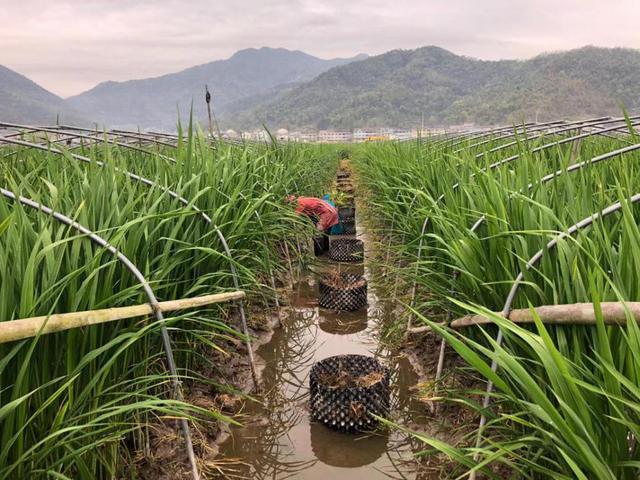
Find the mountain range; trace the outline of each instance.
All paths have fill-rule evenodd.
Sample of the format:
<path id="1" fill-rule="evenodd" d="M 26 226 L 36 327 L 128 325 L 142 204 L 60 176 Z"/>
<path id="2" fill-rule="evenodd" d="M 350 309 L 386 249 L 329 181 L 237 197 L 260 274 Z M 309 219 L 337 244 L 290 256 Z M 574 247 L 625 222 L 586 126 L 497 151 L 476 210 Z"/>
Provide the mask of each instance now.
<path id="1" fill-rule="evenodd" d="M 324 60 L 299 51 L 263 47 L 259 49 L 246 49 L 238 52 L 228 59 L 211 62 L 159 77 L 121 82 L 105 82 L 86 92 L 68 99 L 68 104 L 82 112 L 90 112 L 93 119 L 101 123 L 133 127 L 140 126 L 151 126 L 159 128 L 175 128 L 179 110 L 183 119 L 188 116 L 192 105 L 195 118 L 207 119 L 204 88 L 206 84 L 210 90 L 215 113 L 227 116 L 250 107 L 264 98 L 270 98 L 303 83 L 332 68 L 367 57 L 362 55 L 349 59 Z"/>
<path id="2" fill-rule="evenodd" d="M 260 123 L 270 126 L 350 128 L 354 126 L 419 126 L 423 121 L 428 125 L 448 125 L 469 122 L 486 125 L 536 119 L 577 118 L 620 113 L 623 105 L 630 110 L 640 108 L 640 51 L 620 48 L 612 49 L 589 47 L 563 52 L 541 55 L 529 60 L 484 61 L 457 55 L 438 47 L 425 47 L 414 50 L 398 50 L 332 69 L 237 118 L 239 124 Z"/>
<path id="3" fill-rule="evenodd" d="M 78 112 L 76 112 L 61 98 L 46 90 L 21 74 L 0 65 L 0 120 L 8 122 L 27 123 L 54 124 L 57 120 L 68 123 L 87 123 Z"/>
<path id="4" fill-rule="evenodd" d="M 576 118 L 620 113 L 622 106 L 632 110 L 640 108 L 640 51 L 631 49 L 587 47 L 569 51 L 540 55 L 528 60 L 485 61 L 458 55 L 438 47 L 431 46 L 410 50 L 396 50 L 372 57 L 361 55 L 352 58 L 325 60 L 297 51 L 267 48 L 241 50 L 228 59 L 216 61 L 159 77 L 121 82 L 105 82 L 79 95 L 63 100 L 9 69 L 0 66 L 0 120 L 51 124 L 59 112 L 69 122 L 85 119 L 109 126 L 174 129 L 179 113 L 184 121 L 193 105 L 194 118 L 206 124 L 205 85 L 212 91 L 214 111 L 223 128 L 250 128 L 265 125 L 271 128 L 343 128 L 385 126 L 406 127 L 455 124 L 469 122 L 486 125 L 534 119 Z"/>

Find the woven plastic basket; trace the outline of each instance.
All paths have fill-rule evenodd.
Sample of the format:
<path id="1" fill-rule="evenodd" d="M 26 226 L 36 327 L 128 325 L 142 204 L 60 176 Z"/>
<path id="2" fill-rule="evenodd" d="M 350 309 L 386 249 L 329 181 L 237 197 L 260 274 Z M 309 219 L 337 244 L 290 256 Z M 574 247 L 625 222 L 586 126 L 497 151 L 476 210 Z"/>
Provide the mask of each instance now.
<path id="1" fill-rule="evenodd" d="M 356 233 L 356 227 L 355 222 L 352 218 L 352 220 L 345 220 L 340 222 L 340 225 L 341 229 L 337 232 L 331 234 L 336 236 L 345 235 L 355 235 Z"/>
<path id="2" fill-rule="evenodd" d="M 347 221 L 350 219 L 355 219 L 356 210 L 354 206 L 352 205 L 346 205 L 338 207 L 338 211 L 339 219 L 342 221 Z"/>
<path id="3" fill-rule="evenodd" d="M 364 261 L 364 245 L 362 241 L 357 239 L 335 239 L 331 241 L 329 251 L 329 258 L 335 261 L 351 263 L 359 263 Z"/>
<path id="4" fill-rule="evenodd" d="M 316 235 L 313 240 L 314 248 L 314 253 L 316 257 L 320 256 L 327 252 L 330 246 L 329 242 L 329 238 L 327 234 Z"/>
<path id="5" fill-rule="evenodd" d="M 366 281 L 362 276 L 346 273 L 340 273 L 340 286 L 337 287 L 331 276 L 326 276 L 319 281 L 319 305 L 324 308 L 343 311 L 355 311 L 367 306 L 367 285 Z"/>
<path id="6" fill-rule="evenodd" d="M 345 432 L 368 431 L 374 430 L 379 424 L 374 415 L 383 417 L 388 415 L 390 407 L 389 370 L 372 357 L 351 354 L 330 357 L 317 363 L 312 367 L 310 375 L 310 409 L 312 418 L 331 428 Z M 345 386 L 335 379 L 348 378 L 354 381 L 344 382 Z"/>

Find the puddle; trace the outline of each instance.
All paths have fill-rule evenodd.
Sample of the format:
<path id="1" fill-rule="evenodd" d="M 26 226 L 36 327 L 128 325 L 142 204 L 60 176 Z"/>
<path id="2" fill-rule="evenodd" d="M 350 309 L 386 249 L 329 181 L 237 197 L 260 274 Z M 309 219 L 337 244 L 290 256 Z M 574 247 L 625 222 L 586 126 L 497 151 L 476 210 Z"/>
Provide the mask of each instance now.
<path id="1" fill-rule="evenodd" d="M 317 307 L 317 274 L 337 267 L 322 260 L 297 283 L 287 314 L 269 342 L 258 349 L 257 353 L 266 365 L 262 375 L 262 394 L 258 397 L 264 404 L 248 403 L 241 419 L 244 427 L 232 428 L 230 437 L 219 449 L 226 462 L 237 461 L 233 466 L 226 465 L 223 478 L 330 480 L 365 478 L 369 480 L 382 479 L 422 479 L 413 455 L 425 447 L 401 432 L 386 430 L 376 434 L 349 435 L 333 431 L 311 420 L 307 409 L 309 372 L 314 363 L 327 357 L 347 353 L 377 355 L 392 371 L 392 420 L 414 428 L 420 424 L 424 407 L 411 398 L 411 388 L 417 383 L 417 376 L 406 358 L 393 358 L 388 352 L 380 350 L 376 337 L 377 324 L 387 315 L 393 314 L 386 306 L 378 303 L 373 286 L 369 284 L 368 309 L 353 313 L 331 312 Z M 342 265 L 344 271 L 356 272 L 364 267 Z M 365 277 L 371 277 L 365 267 Z"/>

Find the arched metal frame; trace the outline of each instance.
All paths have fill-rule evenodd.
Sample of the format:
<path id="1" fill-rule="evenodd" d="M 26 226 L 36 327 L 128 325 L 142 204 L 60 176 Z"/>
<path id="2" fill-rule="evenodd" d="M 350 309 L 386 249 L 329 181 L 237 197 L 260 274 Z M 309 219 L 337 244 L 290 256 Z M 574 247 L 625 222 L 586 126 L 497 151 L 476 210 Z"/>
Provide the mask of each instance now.
<path id="1" fill-rule="evenodd" d="M 524 279 L 525 271 L 529 271 L 541 260 L 545 253 L 554 249 L 561 240 L 571 236 L 575 233 L 593 224 L 593 223 L 621 210 L 623 205 L 623 202 L 617 202 L 585 218 L 570 227 L 565 231 L 557 235 L 527 261 L 523 270 L 520 271 L 513 284 L 505 301 L 501 314 L 504 318 L 508 320 L 514 300 Z M 479 423 L 476 441 L 476 449 L 480 447 L 482 440 L 482 433 L 487 419 L 484 411 Z M 487 386 L 482 405 L 485 412 L 490 404 L 490 396 L 493 390 L 493 382 L 489 380 Z M 500 326 L 495 340 L 498 349 L 501 345 L 503 340 L 503 332 Z M 640 192 L 630 197 L 626 203 L 633 204 L 640 202 Z M 491 365 L 491 370 L 495 373 L 498 367 L 497 360 L 494 358 Z M 469 479 L 472 480 L 476 478 L 476 471 L 470 472 Z M 477 459 L 477 452 L 474 458 Z"/>
<path id="2" fill-rule="evenodd" d="M 171 143 L 139 132 L 122 130 L 105 130 L 91 129 L 66 125 L 61 125 L 58 127 L 67 130 L 86 132 L 90 132 L 96 135 L 105 133 L 111 136 L 128 138 L 137 140 L 141 142 L 143 141 L 176 149 L 177 137 L 175 139 L 175 143 Z"/>
<path id="3" fill-rule="evenodd" d="M 542 132 L 532 137 L 526 137 L 524 141 L 529 141 L 538 139 L 548 135 L 555 135 L 576 130 L 576 129 L 580 130 L 589 127 L 597 127 L 602 125 L 606 125 L 610 123 L 624 123 L 625 119 L 611 119 L 611 120 L 592 122 L 584 122 L 578 125 L 574 124 L 571 126 L 560 128 L 555 130 Z M 517 146 L 519 142 L 518 140 L 513 140 L 515 141 L 500 145 L 489 150 L 478 153 L 475 157 L 477 159 L 481 158 L 487 155 L 510 147 Z M 640 115 L 629 118 L 631 120 L 640 119 Z"/>
<path id="4" fill-rule="evenodd" d="M 512 131 L 517 128 L 522 128 L 533 127 L 539 124 L 530 122 L 519 125 L 507 125 L 494 128 L 487 128 L 459 134 L 434 142 L 433 141 L 432 147 L 445 147 L 447 142 L 455 142 L 448 146 L 448 148 L 452 148 L 465 142 L 466 141 L 474 141 L 480 138 L 484 138 L 484 137 L 502 133 L 506 131 Z M 562 123 L 562 121 L 558 121 L 557 123 Z"/>
<path id="5" fill-rule="evenodd" d="M 513 131 L 508 132 L 501 136 L 496 138 L 491 138 L 480 142 L 465 146 L 452 152 L 452 154 L 457 154 L 463 151 L 472 149 L 494 141 L 508 139 L 522 134 L 526 135 L 530 133 L 539 133 L 539 135 L 531 138 L 534 139 L 541 135 L 558 133 L 569 130 L 573 130 L 582 126 L 586 123 L 594 123 L 601 122 L 609 120 L 612 117 L 602 117 L 594 119 L 559 123 L 560 122 L 552 122 L 544 124 L 539 124 L 530 128 L 522 127 L 519 131 L 517 127 Z M 517 144 L 517 142 L 506 145 L 511 146 Z M 558 127 L 563 127 L 556 130 L 553 130 Z"/>
<path id="6" fill-rule="evenodd" d="M 573 142 L 580 139 L 601 135 L 605 133 L 618 130 L 627 127 L 623 126 L 614 126 L 605 128 L 601 130 L 594 132 L 583 133 L 537 147 L 531 150 L 530 153 L 538 153 L 547 149 Z M 430 217 L 426 216 L 423 223 L 419 241 L 416 262 L 416 272 L 411 290 L 411 298 L 410 303 L 413 308 L 417 292 L 417 269 L 422 253 L 425 233 L 429 223 Z M 483 167 L 479 172 L 485 172 L 496 168 L 505 164 L 519 159 L 521 155 L 517 154 L 505 159 L 493 163 L 487 167 Z M 435 201 L 436 205 L 445 199 L 445 194 L 441 194 Z M 414 315 L 410 314 L 407 328 L 410 329 Z M 451 188 L 452 191 L 458 190 L 460 184 L 456 183 Z M 631 127 L 639 126 L 640 122 L 632 122 Z M 621 123 L 625 121 L 624 118 L 618 119 L 616 123 Z M 476 173 L 472 173 L 470 178 L 476 177 Z M 615 120 L 608 120 L 604 123 L 610 123 Z"/>
<path id="7" fill-rule="evenodd" d="M 453 155 L 457 154 L 480 147 L 488 143 L 497 141 L 504 140 L 522 135 L 526 135 L 532 133 L 542 132 L 544 133 L 560 125 L 566 125 L 566 122 L 552 122 L 554 123 L 543 124 L 539 124 L 529 127 L 522 127 L 518 126 L 507 131 L 496 137 L 490 137 L 475 143 L 468 143 L 451 152 Z M 459 145 L 465 144 L 462 141 Z M 486 138 L 484 136 L 480 138 Z"/>
<path id="8" fill-rule="evenodd" d="M 552 181 L 565 174 L 569 174 L 577 171 L 585 167 L 593 165 L 619 157 L 636 150 L 640 150 L 640 144 L 634 144 L 593 158 L 589 160 L 574 164 L 564 170 L 560 170 L 542 177 L 537 181 L 528 185 L 526 191 L 531 190 L 534 186 L 544 184 Z M 435 383 L 439 380 L 441 376 L 444 364 L 446 341 L 442 339 L 440 345 L 438 361 L 435 378 Z M 475 232 L 484 222 L 486 218 L 483 214 L 471 227 L 470 233 Z M 452 317 L 452 311 L 448 309 L 445 323 L 451 322 Z M 458 278 L 459 272 L 455 271 L 452 273 L 454 282 Z M 450 291 L 450 296 L 454 296 L 455 292 L 453 286 Z M 511 194 L 510 199 L 516 194 Z M 521 190 L 516 193 L 524 193 Z"/>
<path id="9" fill-rule="evenodd" d="M 522 133 L 528 128 L 549 127 L 566 123 L 565 119 L 557 121 L 540 123 L 529 122 L 527 123 L 507 125 L 492 129 L 490 128 L 480 130 L 451 137 L 447 140 L 454 142 L 450 145 L 446 145 L 447 141 L 439 142 L 436 146 L 439 148 L 447 148 L 451 149 L 466 142 L 472 142 L 483 138 L 490 137 L 495 140 L 502 138 L 501 135 L 494 137 L 497 134 L 511 133 L 518 130 Z"/>
<path id="10" fill-rule="evenodd" d="M 119 129 L 106 129 L 102 130 L 66 125 L 59 125 L 51 128 L 59 128 L 71 131 L 78 131 L 89 132 L 95 135 L 100 134 L 106 134 L 115 138 L 128 138 L 137 141 L 141 147 L 142 143 L 153 145 L 162 145 L 171 148 L 177 148 L 180 137 L 178 134 L 174 134 L 163 132 L 146 131 L 148 132 Z M 254 143 L 245 139 L 241 140 L 225 139 L 223 143 L 239 146 L 250 146 Z M 216 138 L 212 138 L 207 135 L 212 145 L 217 145 L 220 141 Z"/>
<path id="11" fill-rule="evenodd" d="M 224 236 L 217 225 L 213 224 L 212 220 L 207 214 L 194 204 L 174 191 L 155 182 L 146 178 L 119 168 L 113 167 L 116 172 L 123 174 L 130 179 L 141 183 L 149 187 L 154 187 L 158 188 L 187 207 L 190 208 L 200 215 L 215 231 L 222 244 L 229 261 L 229 265 L 233 280 L 234 286 L 236 290 L 240 290 L 239 276 L 236 269 L 231 251 Z M 246 339 L 247 349 L 251 367 L 252 377 L 257 390 L 259 387 L 255 366 L 255 361 L 251 344 L 251 339 L 249 334 L 243 300 L 239 300 L 238 303 L 243 330 Z M 50 152 L 64 156 L 65 152 L 57 149 L 19 140 L 11 139 L 0 137 L 0 143 L 4 142 L 28 147 Z M 92 163 L 104 168 L 106 164 L 100 161 L 92 160 L 86 157 L 71 153 L 72 158 L 87 163 Z"/>
<path id="12" fill-rule="evenodd" d="M 146 132 L 134 132 L 129 130 L 115 129 L 110 131 L 116 135 L 120 134 L 130 136 L 135 136 L 139 138 L 143 138 L 151 142 L 155 142 L 159 138 L 163 138 L 175 142 L 176 146 L 180 135 L 163 132 L 148 131 Z M 233 145 L 243 145 L 252 144 L 253 142 L 244 139 L 240 140 L 230 139 L 224 139 L 224 142 Z M 215 145 L 221 141 L 215 136 L 207 135 L 207 138 Z"/>
<path id="13" fill-rule="evenodd" d="M 3 138 L 11 138 L 15 136 L 42 132 L 65 136 L 66 137 L 51 141 L 51 143 L 63 142 L 78 138 L 83 139 L 87 139 L 94 142 L 106 143 L 150 155 L 157 155 L 161 158 L 175 164 L 177 159 L 154 152 L 152 152 L 141 147 L 122 142 L 109 138 L 105 138 L 106 134 L 101 136 L 97 135 L 88 135 L 69 130 L 58 128 L 37 127 L 8 123 L 0 122 L 0 127 L 21 129 L 17 133 L 6 136 Z M 23 129 L 28 131 L 22 131 Z"/>
<path id="14" fill-rule="evenodd" d="M 0 136 L 0 143 L 10 144 L 47 151 L 63 156 L 67 154 L 76 160 L 86 163 L 92 163 L 105 168 L 104 162 L 93 160 L 87 157 L 52 148 L 51 144 L 79 139 L 85 139 L 93 142 L 107 143 L 151 155 L 157 155 L 166 160 L 176 163 L 176 159 L 142 148 L 142 143 L 147 142 L 172 148 L 176 148 L 180 137 L 167 134 L 144 134 L 120 130 L 100 131 L 80 127 L 60 126 L 41 127 L 1 122 L 0 129 L 9 129 L 18 131 Z M 18 197 L 6 189 L 0 189 L 0 193 L 4 196 L 43 213 L 50 214 L 56 219 L 89 236 L 92 241 L 104 247 L 115 256 L 134 274 L 145 290 L 157 319 L 162 321 L 163 317 L 154 294 L 145 278 L 133 263 L 105 240 L 81 225 L 60 213 L 56 212 L 45 206 L 24 197 Z M 125 175 L 130 179 L 150 187 L 157 187 L 181 203 L 197 212 L 215 231 L 223 247 L 228 260 L 235 289 L 240 290 L 239 276 L 228 243 L 222 232 L 209 216 L 176 192 L 136 174 L 114 167 L 115 171 Z M 172 380 L 177 398 L 183 398 L 169 337 L 166 327 L 162 325 L 162 336 Z M 255 368 L 255 363 L 243 301 L 239 300 L 238 304 L 244 335 L 245 335 L 253 382 L 257 391 L 259 385 Z M 180 419 L 193 477 L 198 480 L 199 474 L 187 419 Z M 38 133 L 52 134 L 61 138 L 52 141 L 47 134 L 45 145 L 13 138 Z M 280 308 L 273 272 L 269 260 L 269 270 L 276 308 Z M 139 141 L 139 145 L 119 141 L 123 137 Z M 256 211 L 257 220 L 262 225 L 260 214 Z M 158 138 L 173 140 L 173 144 Z"/>
<path id="15" fill-rule="evenodd" d="M 528 153 L 538 153 L 541 151 L 568 143 L 594 136 L 600 136 L 607 133 L 618 131 L 628 127 L 622 126 L 616 126 L 612 127 L 608 127 L 594 132 L 589 132 L 581 133 L 577 135 L 569 137 L 534 148 Z M 520 158 L 521 154 L 516 154 L 491 164 L 487 167 L 483 168 L 479 171 L 484 172 L 511 162 Z M 640 121 L 631 122 L 631 126 L 634 127 L 640 126 Z"/>
<path id="16" fill-rule="evenodd" d="M 627 127 L 621 126 L 615 126 L 613 127 L 604 128 L 598 131 L 582 133 L 546 144 L 532 149 L 529 153 L 538 153 L 541 151 L 568 143 L 570 143 L 593 136 L 601 136 L 608 132 L 616 131 Z M 516 154 L 507 158 L 491 164 L 487 167 L 483 167 L 479 172 L 485 172 L 511 162 L 520 158 L 522 154 Z M 614 122 L 616 123 L 620 123 L 624 122 L 624 119 L 617 119 L 591 125 L 589 126 L 593 127 Z M 444 199 L 445 195 L 441 194 L 436 201 L 438 203 Z M 450 188 L 456 191 L 460 184 L 456 183 Z M 630 126 L 634 127 L 640 125 L 640 122 L 632 122 Z M 478 154 L 475 158 L 479 158 L 485 154 Z M 473 173 L 470 176 L 471 179 L 477 175 Z M 570 130 L 575 130 L 575 128 L 571 128 Z M 636 118 L 640 119 L 638 115 Z"/>
<path id="17" fill-rule="evenodd" d="M 0 188 L 0 194 L 7 198 L 37 211 L 52 217 L 57 221 L 70 227 L 89 238 L 94 243 L 104 248 L 109 252 L 132 273 L 145 292 L 155 316 L 158 321 L 162 323 L 161 328 L 161 334 L 171 378 L 175 398 L 182 401 L 183 397 L 181 385 L 178 374 L 168 331 L 164 324 L 164 317 L 158 305 L 158 301 L 153 291 L 145 277 L 132 261 L 104 239 L 91 230 L 68 217 L 42 204 L 22 196 L 18 196 L 4 188 Z M 186 419 L 182 418 L 180 422 L 193 478 L 197 480 L 200 478 L 199 471 L 196 460 L 189 425 Z"/>
<path id="18" fill-rule="evenodd" d="M 528 271 L 541 259 L 545 252 L 554 249 L 559 241 L 592 224 L 597 220 L 619 211 L 622 207 L 622 203 L 618 202 L 584 219 L 557 236 L 531 258 L 516 278 L 503 307 L 502 316 L 508 319 L 512 304 L 524 277 L 524 270 Z M 530 191 L 534 186 L 552 181 L 564 174 L 572 173 L 590 165 L 609 160 L 640 149 L 640 143 L 631 145 L 594 157 L 589 160 L 574 164 L 563 170 L 558 170 L 544 176 L 537 181 L 529 184 L 526 189 Z M 570 142 L 574 142 L 587 137 L 600 135 L 607 136 L 607 132 L 623 131 L 628 129 L 627 125 L 622 125 L 606 128 L 601 125 L 613 123 L 624 123 L 627 119 L 612 119 L 601 122 L 585 124 L 581 126 L 559 129 L 565 131 L 586 128 L 592 128 L 598 130 L 583 133 L 536 148 L 533 153 Z M 422 247 L 422 240 L 425 234 L 429 218 L 428 216 L 423 223 L 418 250 L 418 260 L 415 265 L 417 270 Z M 483 410 L 488 408 L 493 384 L 489 381 L 487 385 L 487 390 L 483 400 Z M 436 380 L 440 376 L 443 364 L 445 340 L 441 344 Z M 482 431 L 486 423 L 486 417 L 483 413 L 478 429 L 476 448 L 480 446 Z M 493 164 L 487 168 L 492 169 L 519 158 L 520 154 Z M 475 231 L 484 221 L 484 215 L 472 225 L 471 231 Z M 627 201 L 632 204 L 640 201 L 640 194 L 635 194 Z M 503 333 L 500 328 L 496 340 L 497 346 L 502 345 Z M 477 158 L 502 149 L 498 148 L 476 155 Z M 631 122 L 640 116 L 629 117 L 632 127 L 637 126 L 639 122 Z M 416 287 L 415 281 L 412 290 L 412 306 L 415 299 Z M 495 358 L 492 362 L 492 371 L 497 371 L 497 361 Z M 453 272 L 454 282 L 458 275 L 458 271 Z M 475 478 L 475 471 L 470 473 L 470 479 Z M 435 202 L 441 201 L 445 195 L 441 195 Z M 625 139 L 612 137 L 617 140 L 629 142 Z M 408 331 L 411 327 L 411 315 L 408 324 Z M 453 188 L 457 188 L 459 184 L 455 184 Z M 455 294 L 452 287 L 451 293 Z M 452 314 L 449 310 L 448 317 Z M 552 133 L 561 133 L 557 131 Z"/>
<path id="19" fill-rule="evenodd" d="M 550 135 L 572 130 L 585 128 L 587 122 L 596 129 L 599 124 L 610 123 L 611 117 L 600 117 L 591 119 L 571 122 L 563 121 L 541 124 L 529 123 L 518 126 L 501 127 L 497 129 L 489 130 L 484 130 L 481 134 L 472 135 L 467 138 L 468 134 L 464 134 L 450 138 L 450 139 L 433 142 L 429 145 L 434 148 L 446 148 L 445 142 L 462 138 L 462 139 L 449 146 L 448 149 L 466 142 L 488 137 L 492 137 L 489 140 L 465 146 L 452 153 L 459 153 L 465 150 L 480 146 L 489 142 L 508 138 L 540 130 L 547 130 L 546 134 Z M 506 145 L 497 146 L 495 151 L 501 148 L 505 148 L 517 144 L 517 141 Z M 494 137 L 495 133 L 500 133 L 506 130 L 509 130 L 505 135 Z M 545 134 L 544 132 L 530 139 L 537 138 Z M 483 152 L 478 158 L 483 155 L 489 152 Z M 624 118 L 619 121 L 624 121 Z"/>

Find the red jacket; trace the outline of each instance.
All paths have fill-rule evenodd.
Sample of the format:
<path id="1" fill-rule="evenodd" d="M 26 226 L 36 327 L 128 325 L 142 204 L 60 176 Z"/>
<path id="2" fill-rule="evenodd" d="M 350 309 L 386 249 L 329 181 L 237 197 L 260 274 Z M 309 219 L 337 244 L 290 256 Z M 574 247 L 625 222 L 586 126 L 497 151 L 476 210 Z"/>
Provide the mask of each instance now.
<path id="1" fill-rule="evenodd" d="M 317 226 L 318 230 L 324 231 L 339 223 L 338 214 L 337 209 L 321 199 L 313 197 L 298 197 L 297 201 L 298 205 L 296 209 L 296 213 L 306 215 L 310 217 L 314 217 L 318 219 Z"/>

